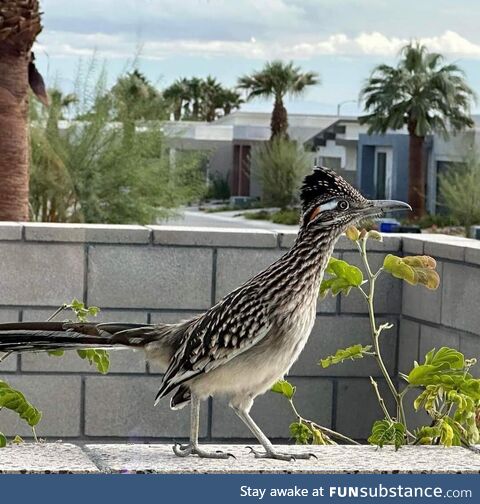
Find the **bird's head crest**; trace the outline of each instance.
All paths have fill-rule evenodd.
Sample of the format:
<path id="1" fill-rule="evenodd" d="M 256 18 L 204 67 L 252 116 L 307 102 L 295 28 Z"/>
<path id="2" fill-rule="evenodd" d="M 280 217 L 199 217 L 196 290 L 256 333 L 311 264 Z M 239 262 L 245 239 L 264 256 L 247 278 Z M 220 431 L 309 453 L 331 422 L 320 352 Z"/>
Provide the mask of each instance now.
<path id="1" fill-rule="evenodd" d="M 312 173 L 304 178 L 300 193 L 302 208 L 302 225 L 323 228 L 334 227 L 338 233 L 353 223 L 365 218 L 370 218 L 382 215 L 384 212 L 410 208 L 408 204 L 392 200 L 368 200 L 356 189 L 333 170 L 325 167 L 315 167 Z"/>

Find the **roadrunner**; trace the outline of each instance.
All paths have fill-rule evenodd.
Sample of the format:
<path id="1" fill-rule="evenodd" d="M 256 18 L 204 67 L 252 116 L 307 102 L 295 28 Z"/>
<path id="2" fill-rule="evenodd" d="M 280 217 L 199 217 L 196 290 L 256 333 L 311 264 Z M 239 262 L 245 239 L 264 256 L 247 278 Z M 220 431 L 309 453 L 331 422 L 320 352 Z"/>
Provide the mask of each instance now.
<path id="1" fill-rule="evenodd" d="M 256 457 L 286 460 L 311 457 L 310 453 L 291 453 L 277 451 L 249 414 L 255 398 L 269 390 L 274 383 L 288 372 L 304 347 L 314 324 L 319 286 L 336 241 L 348 226 L 362 219 L 377 217 L 388 211 L 410 208 L 407 204 L 398 201 L 368 200 L 331 169 L 317 167 L 304 180 L 301 189 L 301 216 L 299 233 L 293 247 L 273 264 L 232 292 L 203 314 L 176 324 L 143 325 L 46 322 L 0 324 L 0 352 L 17 352 L 78 348 L 111 348 L 126 347 L 143 348 L 148 359 L 161 366 L 165 372 L 154 404 L 171 392 L 171 409 L 179 409 L 190 402 L 191 414 L 190 443 L 173 446 L 175 454 L 182 457 L 192 454 L 209 458 L 228 458 L 230 453 L 207 451 L 198 445 L 200 403 L 210 397 L 228 397 L 229 405 L 265 449 L 252 451 Z"/>

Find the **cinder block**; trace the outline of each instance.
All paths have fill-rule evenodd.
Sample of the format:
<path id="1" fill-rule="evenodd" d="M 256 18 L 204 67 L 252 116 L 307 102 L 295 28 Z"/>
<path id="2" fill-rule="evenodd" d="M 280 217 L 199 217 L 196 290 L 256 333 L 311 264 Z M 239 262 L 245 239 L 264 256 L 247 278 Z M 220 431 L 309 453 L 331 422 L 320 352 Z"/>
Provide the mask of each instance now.
<path id="1" fill-rule="evenodd" d="M 200 227 L 170 226 L 165 225 L 163 226 L 149 226 L 153 231 L 153 240 L 154 244 L 169 245 L 202 246 L 223 247 L 262 248 L 277 248 L 277 236 L 275 232 L 258 229 L 243 229 Z"/>
<path id="2" fill-rule="evenodd" d="M 365 357 L 361 359 L 349 360 L 324 369 L 318 363 L 320 359 L 335 354 L 338 349 L 345 348 L 355 344 L 371 345 L 370 327 L 368 317 L 326 316 L 318 316 L 313 331 L 307 343 L 298 360 L 291 369 L 290 374 L 296 376 L 380 376 L 380 371 L 373 357 Z M 396 327 L 384 332 L 382 339 L 382 352 L 386 366 L 394 375 L 395 367 L 395 357 L 397 328 Z M 397 324 L 397 320 L 389 317 L 388 321 Z M 382 319 L 377 322 L 382 323 L 387 320 Z"/>
<path id="3" fill-rule="evenodd" d="M 42 419 L 36 428 L 37 436 L 42 437 L 77 437 L 80 433 L 81 414 L 80 409 L 81 377 L 58 375 L 54 376 L 30 375 L 11 375 L 6 381 L 13 387 L 21 391 L 31 403 L 43 413 Z M 24 421 L 19 419 L 17 414 L 6 409 L 2 411 L 1 430 L 6 436 L 13 436 L 17 434 L 29 437 L 33 435 L 30 428 Z"/>
<path id="4" fill-rule="evenodd" d="M 459 349 L 468 359 L 475 358 L 479 361 L 480 359 L 480 336 L 467 334 L 461 334 L 460 337 Z M 476 377 L 480 377 L 480 362 L 476 362 L 478 363 L 470 368 L 470 373 Z"/>
<path id="5" fill-rule="evenodd" d="M 399 251 L 401 247 L 401 235 L 389 234 L 383 234 L 383 240 L 382 242 L 370 239 L 367 245 L 367 250 L 387 253 L 392 252 Z M 356 243 L 348 239 L 345 235 L 341 235 L 335 246 L 335 250 L 342 251 L 357 251 L 357 247 Z"/>
<path id="6" fill-rule="evenodd" d="M 82 245 L 47 244 L 17 243 L 0 243 L 0 283 L 2 287 L 0 291 L 0 304 L 15 305 L 59 305 L 75 297 L 81 298 L 83 294 L 84 270 L 84 249 Z"/>
<path id="7" fill-rule="evenodd" d="M 480 265 L 480 240 L 473 240 L 473 239 L 468 241 L 468 245 L 465 249 L 465 262 L 470 263 L 476 265 Z"/>
<path id="8" fill-rule="evenodd" d="M 18 240 L 18 241 L 22 239 L 22 230 L 23 226 L 22 223 L 15 222 L 4 221 L 0 223 L 0 240 Z"/>
<path id="9" fill-rule="evenodd" d="M 436 323 L 440 323 L 442 308 L 442 288 L 444 289 L 445 280 L 443 272 L 444 267 L 442 262 L 437 262 L 437 270 L 440 276 L 440 287 L 436 290 L 431 290 L 419 285 L 413 286 L 403 281 L 402 290 L 402 313 L 407 316 L 418 319 Z M 443 308 L 445 311 L 445 304 Z"/>
<path id="10" fill-rule="evenodd" d="M 442 281 L 443 285 L 443 292 L 441 320 L 442 324 L 451 327 L 477 334 L 480 334 L 480 311 L 478 308 L 478 302 L 480 279 L 480 268 L 472 267 L 461 264 L 445 263 L 443 269 Z"/>
<path id="11" fill-rule="evenodd" d="M 296 386 L 295 403 L 298 411 L 304 418 L 315 421 L 326 427 L 331 427 L 332 399 L 332 385 L 329 380 L 318 378 L 299 378 L 295 377 L 288 380 Z M 252 417 L 268 437 L 273 438 L 290 439 L 289 427 L 290 423 L 296 420 L 286 398 L 272 392 L 268 392 L 257 398 L 251 411 Z M 212 435 L 213 439 L 238 438 L 255 438 L 248 429 L 229 406 L 227 401 L 219 399 L 214 399 L 212 417 Z"/>
<path id="12" fill-rule="evenodd" d="M 219 249 L 217 255 L 216 280 L 216 299 L 218 300 L 270 265 L 285 253 L 285 251 L 275 250 L 264 250 L 246 249 L 242 250 L 234 249 Z"/>
<path id="13" fill-rule="evenodd" d="M 45 353 L 25 353 L 21 355 L 21 371 L 51 371 L 71 373 L 85 372 L 98 373 L 95 366 L 80 358 L 74 350 L 69 350 L 62 357 L 52 356 Z M 110 350 L 110 368 L 109 373 L 146 373 L 146 364 L 145 355 L 142 350 L 135 351 L 132 349 Z M 147 323 L 147 313 L 138 311 L 124 311 L 102 310 L 96 318 L 91 320 L 97 322 L 116 322 Z M 52 309 L 30 309 L 23 312 L 23 321 L 40 321 L 45 320 L 56 310 Z M 60 313 L 54 320 L 67 320 L 73 317 L 71 313 L 66 311 Z"/>
<path id="14" fill-rule="evenodd" d="M 211 302 L 212 250 L 189 248 L 127 246 L 121 247 L 94 245 L 89 248 L 88 297 L 88 304 L 103 306 L 110 308 L 118 307 L 141 308 L 166 308 L 176 309 L 181 308 L 200 309 L 209 307 Z"/>
<path id="15" fill-rule="evenodd" d="M 86 381 L 85 426 L 85 434 L 91 436 L 113 436 L 124 437 L 130 440 L 145 437 L 160 437 L 164 438 L 189 437 L 189 408 L 187 407 L 179 411 L 172 411 L 169 406 L 169 397 L 162 399 L 157 408 L 153 406 L 155 397 L 160 385 L 160 378 L 151 376 L 107 377 L 101 377 L 87 376 Z M 207 430 L 207 405 L 204 404 L 201 413 L 201 426 L 200 435 L 205 437 Z"/>
<path id="16" fill-rule="evenodd" d="M 402 284 L 401 280 L 395 278 L 384 271 L 378 278 L 375 285 L 375 310 L 377 314 L 388 313 L 400 313 L 401 309 L 401 300 Z M 367 313 L 368 307 L 365 299 L 358 289 L 352 288 L 348 296 L 341 295 L 341 312 L 348 313 Z M 343 259 L 349 263 L 358 267 L 362 270 L 366 279 L 366 273 L 359 253 L 343 253 Z M 377 271 L 383 264 L 385 254 L 369 253 L 369 262 L 373 271 Z M 368 289 L 368 285 L 365 285 L 365 289 Z"/>
<path id="17" fill-rule="evenodd" d="M 452 237 L 449 237 L 448 241 L 425 241 L 424 246 L 424 254 L 436 258 L 441 258 L 462 261 L 465 259 L 465 240 L 451 240 Z"/>
<path id="18" fill-rule="evenodd" d="M 282 248 L 286 248 L 288 249 L 292 247 L 297 237 L 298 233 L 297 231 L 282 230 L 279 234 L 279 239 L 280 247 Z"/>
<path id="19" fill-rule="evenodd" d="M 415 235 L 414 233 L 410 235 L 404 235 L 402 238 L 402 248 L 404 255 L 423 255 L 424 251 L 424 239 L 422 234 Z"/>
<path id="20" fill-rule="evenodd" d="M 379 405 L 373 388 L 368 378 L 363 379 L 342 379 L 338 380 L 337 391 L 336 431 L 346 435 L 357 440 L 365 440 L 369 437 L 374 421 L 384 419 L 384 414 Z M 380 392 L 392 416 L 394 416 L 394 401 L 383 379 L 376 379 L 379 386 Z"/>
<path id="21" fill-rule="evenodd" d="M 419 348 L 420 328 L 419 324 L 407 319 L 403 318 L 400 320 L 399 337 L 398 366 L 398 370 L 403 373 L 408 373 L 413 367 L 413 363 L 419 359 Z"/>
<path id="22" fill-rule="evenodd" d="M 116 225 L 94 224 L 74 224 L 52 223 L 24 223 L 25 240 L 30 241 L 69 242 L 89 242 L 94 243 L 98 242 L 107 243 L 149 243 L 151 231 L 146 227 L 135 225 Z"/>
<path id="23" fill-rule="evenodd" d="M 4 360 L 0 362 L 0 372 L 12 372 L 16 371 L 17 367 L 17 354 L 12 354 L 4 358 Z M 19 317 L 19 312 L 14 309 L 0 309 L 0 323 L 17 322 Z M 0 357 L 4 354 L 0 351 Z"/>
<path id="24" fill-rule="evenodd" d="M 425 356 L 428 352 L 434 348 L 438 349 L 444 346 L 458 349 L 460 344 L 459 334 L 453 331 L 449 331 L 448 329 L 434 327 L 425 325 L 421 325 L 420 330 L 419 362 L 424 362 Z"/>

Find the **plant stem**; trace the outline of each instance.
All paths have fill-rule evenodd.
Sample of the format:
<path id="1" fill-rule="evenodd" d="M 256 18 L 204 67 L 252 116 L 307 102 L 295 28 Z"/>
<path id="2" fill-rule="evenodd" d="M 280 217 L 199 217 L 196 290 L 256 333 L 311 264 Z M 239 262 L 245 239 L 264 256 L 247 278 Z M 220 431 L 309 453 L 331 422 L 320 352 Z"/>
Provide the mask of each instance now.
<path id="1" fill-rule="evenodd" d="M 376 281 L 383 268 L 381 268 L 374 274 L 370 266 L 367 255 L 366 248 L 367 237 L 363 237 L 360 242 L 356 242 L 359 251 L 367 274 L 369 285 L 369 291 L 366 298 L 372 334 L 372 339 L 377 363 L 394 398 L 397 406 L 397 420 L 405 426 L 405 430 L 407 431 L 406 419 L 403 404 L 403 395 L 398 392 L 392 380 L 384 363 L 379 344 L 379 337 L 383 329 L 389 327 L 377 327 L 375 316 L 374 304 L 375 286 Z M 379 393 L 377 384 L 371 379 L 375 389 L 381 407 L 388 418 L 391 419 L 385 404 Z"/>
<path id="2" fill-rule="evenodd" d="M 46 320 L 49 321 L 50 321 L 67 308 L 67 305 L 65 304 L 63 304 Z"/>
<path id="3" fill-rule="evenodd" d="M 392 421 L 392 419 L 387 409 L 384 401 L 380 394 L 377 383 L 370 375 L 370 380 L 373 387 L 378 400 L 379 404 L 382 409 L 384 413 L 386 418 L 391 421 Z"/>
<path id="4" fill-rule="evenodd" d="M 299 422 L 301 422 L 309 424 L 331 436 L 349 443 L 357 445 L 361 445 L 359 443 L 349 437 L 337 432 L 333 430 L 320 425 L 312 421 L 304 419 L 298 412 L 294 404 L 292 399 L 289 399 L 289 402 L 294 414 L 297 418 Z"/>
<path id="5" fill-rule="evenodd" d="M 4 361 L 10 354 L 11 356 L 12 351 L 8 351 L 6 352 L 1 356 L 0 357 L 0 363 Z"/>

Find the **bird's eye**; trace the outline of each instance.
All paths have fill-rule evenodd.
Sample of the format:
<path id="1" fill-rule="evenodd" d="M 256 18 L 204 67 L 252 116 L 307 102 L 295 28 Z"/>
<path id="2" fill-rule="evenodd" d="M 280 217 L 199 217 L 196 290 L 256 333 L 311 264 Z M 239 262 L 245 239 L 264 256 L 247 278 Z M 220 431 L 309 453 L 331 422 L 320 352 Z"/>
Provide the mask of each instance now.
<path id="1" fill-rule="evenodd" d="M 343 211 L 348 209 L 349 207 L 349 203 L 345 200 L 340 200 L 337 205 L 338 209 Z"/>

